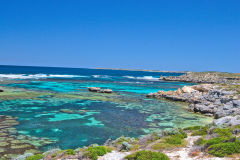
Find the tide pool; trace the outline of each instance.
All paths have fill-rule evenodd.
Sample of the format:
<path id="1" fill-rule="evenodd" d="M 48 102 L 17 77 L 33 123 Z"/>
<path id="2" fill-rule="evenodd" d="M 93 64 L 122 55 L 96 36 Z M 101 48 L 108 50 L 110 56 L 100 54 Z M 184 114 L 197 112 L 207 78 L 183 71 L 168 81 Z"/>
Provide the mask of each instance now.
<path id="1" fill-rule="evenodd" d="M 186 106 L 170 102 L 154 99 L 146 98 L 146 94 L 163 90 L 174 90 L 185 85 L 194 85 L 189 83 L 171 82 L 164 82 L 158 81 L 158 77 L 164 73 L 158 73 L 153 72 L 113 71 L 87 70 L 77 70 L 61 73 L 63 71 L 58 70 L 53 73 L 43 70 L 33 77 L 34 72 L 33 70 L 30 77 L 28 72 L 24 72 L 24 79 L 20 76 L 13 75 L 9 76 L 5 73 L 0 84 L 5 91 L 0 94 L 0 114 L 18 117 L 19 124 L 16 128 L 20 135 L 42 138 L 46 138 L 55 142 L 39 147 L 43 150 L 51 148 L 59 147 L 63 149 L 80 147 L 89 145 L 95 143 L 102 144 L 109 138 L 114 139 L 123 136 L 137 137 L 154 131 L 158 131 L 175 128 L 180 128 L 197 125 L 203 125 L 209 123 L 213 119 L 198 114 L 194 114 L 186 110 Z M 112 89 L 115 93 L 109 94 L 88 92 L 87 87 L 99 87 Z M 163 75 L 172 75 L 173 73 L 165 73 Z M 45 75 L 39 76 L 40 73 Z M 5 77 L 11 77 L 10 79 Z"/>

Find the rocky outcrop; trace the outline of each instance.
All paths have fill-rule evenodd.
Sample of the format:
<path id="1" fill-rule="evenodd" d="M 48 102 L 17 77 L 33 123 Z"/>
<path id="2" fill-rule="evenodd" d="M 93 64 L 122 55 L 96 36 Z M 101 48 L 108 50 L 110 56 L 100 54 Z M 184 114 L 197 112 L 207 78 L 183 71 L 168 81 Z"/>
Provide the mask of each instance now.
<path id="1" fill-rule="evenodd" d="M 110 89 L 102 89 L 104 90 L 100 90 L 99 93 L 110 93 L 114 92 Z"/>
<path id="2" fill-rule="evenodd" d="M 99 92 L 101 89 L 102 88 L 96 87 L 88 87 L 88 90 L 91 92 Z"/>
<path id="3" fill-rule="evenodd" d="M 240 115 L 236 115 L 238 116 L 228 116 L 220 118 L 216 120 L 215 119 L 215 124 L 219 126 L 227 127 L 232 126 L 240 125 Z"/>
<path id="4" fill-rule="evenodd" d="M 98 87 L 88 87 L 88 90 L 91 92 L 106 93 L 112 93 L 114 92 L 110 89 L 102 89 Z"/>
<path id="5" fill-rule="evenodd" d="M 204 92 L 201 91 L 204 90 L 204 91 L 208 90 L 210 86 L 206 84 L 205 85 L 193 86 L 185 86 L 182 88 L 178 88 L 178 90 L 176 91 L 160 91 L 156 93 L 151 93 L 147 95 L 147 97 L 160 98 L 164 98 L 169 100 L 178 101 L 193 103 L 200 103 L 199 97 L 203 95 Z"/>
<path id="6" fill-rule="evenodd" d="M 189 108 L 191 111 L 198 112 L 203 114 L 212 115 L 217 119 L 222 117 L 235 115 L 240 114 L 240 104 L 239 95 L 235 92 L 237 91 L 228 91 L 223 89 L 216 85 L 208 84 L 202 84 L 198 85 L 190 86 L 185 86 L 182 88 L 180 88 L 176 91 L 160 91 L 156 93 L 152 93 L 147 95 L 147 97 L 160 98 L 164 98 L 170 100 L 176 101 L 187 102 L 189 103 Z"/>
<path id="7" fill-rule="evenodd" d="M 178 81 L 183 82 L 200 83 L 207 83 L 211 84 L 218 83 L 238 84 L 240 83 L 240 75 L 238 74 L 229 74 L 217 72 L 188 72 L 180 76 L 164 76 L 160 77 L 160 80 L 167 81 Z"/>

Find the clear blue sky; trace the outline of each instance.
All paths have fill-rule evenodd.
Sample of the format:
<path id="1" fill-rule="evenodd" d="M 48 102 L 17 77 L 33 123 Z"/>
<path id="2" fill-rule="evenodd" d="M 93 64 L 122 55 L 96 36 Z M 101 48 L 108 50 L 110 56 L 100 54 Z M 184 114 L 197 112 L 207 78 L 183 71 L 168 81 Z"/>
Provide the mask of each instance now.
<path id="1" fill-rule="evenodd" d="M 130 68 L 145 69 L 174 70 L 181 71 L 185 70 L 198 71 L 206 71 L 210 70 L 221 71 L 240 72 L 240 0 L 0 0 L 0 64 L 5 65 L 59 66 L 71 67 L 92 68 L 104 67 L 109 68 Z"/>

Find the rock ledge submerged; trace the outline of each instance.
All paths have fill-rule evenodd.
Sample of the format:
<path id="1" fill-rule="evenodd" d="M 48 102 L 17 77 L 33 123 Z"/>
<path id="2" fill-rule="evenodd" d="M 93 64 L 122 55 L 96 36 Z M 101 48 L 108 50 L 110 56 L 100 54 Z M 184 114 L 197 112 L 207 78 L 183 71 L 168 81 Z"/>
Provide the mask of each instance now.
<path id="1" fill-rule="evenodd" d="M 106 93 L 112 93 L 114 92 L 110 89 L 102 89 L 98 87 L 88 87 L 88 90 L 91 92 Z"/>

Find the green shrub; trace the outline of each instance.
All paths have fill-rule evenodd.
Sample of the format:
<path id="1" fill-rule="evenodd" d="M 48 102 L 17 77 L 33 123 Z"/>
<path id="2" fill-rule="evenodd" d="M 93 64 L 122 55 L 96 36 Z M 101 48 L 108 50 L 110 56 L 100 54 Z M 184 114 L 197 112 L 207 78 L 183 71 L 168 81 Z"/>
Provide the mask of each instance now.
<path id="1" fill-rule="evenodd" d="M 136 144 L 132 145 L 131 145 L 130 149 L 131 151 L 135 151 L 140 149 L 140 145 Z"/>
<path id="2" fill-rule="evenodd" d="M 98 156 L 102 156 L 109 152 L 110 152 L 112 151 L 104 146 L 97 146 L 95 147 L 90 147 L 86 150 L 85 155 L 86 156 L 91 159 L 93 160 L 97 160 L 98 158 Z"/>
<path id="3" fill-rule="evenodd" d="M 50 157 L 55 158 L 57 155 L 57 153 L 55 153 Z"/>
<path id="4" fill-rule="evenodd" d="M 193 130 L 198 130 L 203 126 L 191 126 L 193 127 L 188 127 L 184 128 L 184 130 L 195 131 Z"/>
<path id="5" fill-rule="evenodd" d="M 77 153 L 72 149 L 67 149 L 65 153 L 68 155 L 75 155 Z"/>
<path id="6" fill-rule="evenodd" d="M 226 156 L 227 155 L 231 155 L 235 153 L 239 153 L 240 151 L 240 142 L 234 137 L 217 137 L 209 140 L 205 140 L 202 138 L 200 138 L 197 142 L 196 140 L 196 144 L 201 145 L 205 145 L 208 150 L 209 154 L 211 154 L 215 156 L 222 157 Z"/>
<path id="7" fill-rule="evenodd" d="M 213 130 L 213 133 L 216 133 L 220 136 L 228 137 L 232 136 L 232 133 L 230 128 L 217 128 Z"/>
<path id="8" fill-rule="evenodd" d="M 182 138 L 182 139 L 187 138 L 187 133 L 182 130 L 179 130 L 179 133 L 177 135 Z"/>
<path id="9" fill-rule="evenodd" d="M 182 138 L 178 136 L 174 135 L 173 136 L 167 137 L 165 138 L 165 142 L 169 144 L 182 144 Z"/>
<path id="10" fill-rule="evenodd" d="M 43 158 L 43 155 L 41 154 L 37 154 L 33 156 L 31 156 L 26 158 L 26 160 L 39 160 Z"/>
<path id="11" fill-rule="evenodd" d="M 208 132 L 209 127 L 205 126 L 203 127 L 202 127 L 198 130 L 196 130 L 192 132 L 192 136 L 198 136 L 196 135 L 202 136 L 207 134 Z"/>
<path id="12" fill-rule="evenodd" d="M 213 138 L 209 140 L 206 140 L 205 144 L 208 146 L 210 146 L 216 144 L 227 142 L 233 141 L 234 143 L 235 139 L 236 138 L 222 137 L 215 137 L 217 138 Z"/>
<path id="13" fill-rule="evenodd" d="M 176 134 L 178 135 L 173 135 L 163 138 L 161 142 L 158 143 L 153 145 L 152 148 L 156 150 L 169 149 L 178 147 L 182 147 L 186 145 L 186 141 L 184 139 L 185 136 L 184 136 L 180 134 Z"/>
<path id="14" fill-rule="evenodd" d="M 167 155 L 164 154 L 159 152 L 145 151 L 140 151 L 138 152 L 137 152 L 133 154 L 126 156 L 125 159 L 130 160 L 170 160 Z"/>
<path id="15" fill-rule="evenodd" d="M 223 143 L 215 144 L 209 147 L 208 149 L 210 154 L 214 155 L 218 157 L 223 157 L 227 155 L 231 155 L 235 153 L 240 153 L 240 142 L 226 142 L 228 143 Z"/>
<path id="16" fill-rule="evenodd" d="M 172 135 L 165 138 L 164 139 L 165 143 L 172 144 L 182 144 L 182 140 L 185 138 L 187 138 L 187 134 L 182 130 L 179 130 L 177 134 Z"/>
<path id="17" fill-rule="evenodd" d="M 205 144 L 206 144 L 207 140 L 202 139 L 204 138 L 199 138 L 198 140 L 193 143 L 200 146 L 201 146 Z"/>
<path id="18" fill-rule="evenodd" d="M 240 127 L 240 125 L 236 125 L 231 128 L 233 129 L 239 129 Z"/>

